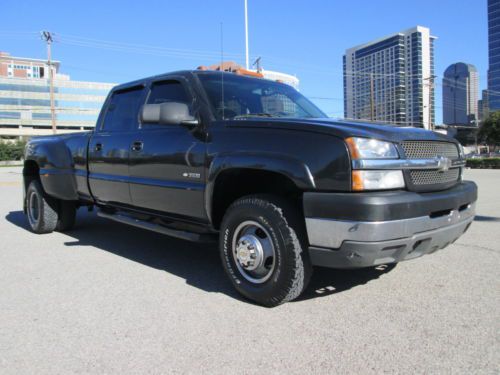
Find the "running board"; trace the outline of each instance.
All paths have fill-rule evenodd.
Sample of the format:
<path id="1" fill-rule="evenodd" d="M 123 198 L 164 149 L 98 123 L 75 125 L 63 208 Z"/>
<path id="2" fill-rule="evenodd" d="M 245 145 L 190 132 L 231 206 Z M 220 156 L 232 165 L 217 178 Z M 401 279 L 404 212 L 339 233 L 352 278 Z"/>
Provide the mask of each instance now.
<path id="1" fill-rule="evenodd" d="M 118 214 L 109 214 L 100 210 L 96 213 L 100 217 L 112 220 L 121 223 L 126 224 L 166 235 L 177 238 L 194 242 L 215 242 L 215 235 L 207 234 L 202 234 L 184 231 L 176 229 L 169 228 L 165 226 L 145 221 L 131 217 L 126 215 Z"/>

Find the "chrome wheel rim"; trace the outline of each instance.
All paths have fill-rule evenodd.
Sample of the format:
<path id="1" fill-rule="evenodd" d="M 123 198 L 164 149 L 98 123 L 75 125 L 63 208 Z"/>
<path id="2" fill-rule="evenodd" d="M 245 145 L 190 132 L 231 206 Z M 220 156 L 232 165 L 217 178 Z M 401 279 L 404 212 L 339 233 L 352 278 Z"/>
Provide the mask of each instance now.
<path id="1" fill-rule="evenodd" d="M 258 284 L 266 282 L 274 272 L 276 260 L 275 248 L 269 232 L 260 224 L 252 220 L 241 223 L 234 232 L 232 243 L 232 252 L 234 261 L 241 275 L 248 281 Z"/>
<path id="2" fill-rule="evenodd" d="M 40 214 L 40 204 L 38 196 L 35 192 L 31 192 L 31 193 L 28 198 L 28 217 L 31 227 L 35 227 L 39 220 Z"/>

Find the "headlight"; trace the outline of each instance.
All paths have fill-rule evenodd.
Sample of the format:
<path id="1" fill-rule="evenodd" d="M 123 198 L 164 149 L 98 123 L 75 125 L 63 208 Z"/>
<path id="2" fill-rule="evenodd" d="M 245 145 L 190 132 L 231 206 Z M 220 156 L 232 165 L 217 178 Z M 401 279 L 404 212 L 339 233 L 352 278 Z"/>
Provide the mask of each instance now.
<path id="1" fill-rule="evenodd" d="M 399 158 L 397 150 L 393 143 L 376 140 L 375 139 L 351 137 L 345 140 L 348 146 L 350 154 L 352 159 L 395 159 Z"/>
<path id="2" fill-rule="evenodd" d="M 345 140 L 347 144 L 352 161 L 353 159 L 352 182 L 352 190 L 354 191 L 395 189 L 404 188 L 405 184 L 402 170 L 366 170 L 361 167 L 357 170 L 355 166 L 356 162 L 369 159 L 374 160 L 379 159 L 399 159 L 399 155 L 395 145 L 390 142 L 380 141 L 375 139 L 351 137 Z"/>
<path id="3" fill-rule="evenodd" d="M 396 189 L 405 187 L 405 184 L 402 171 L 400 170 L 352 170 L 352 187 L 353 191 L 373 190 Z"/>

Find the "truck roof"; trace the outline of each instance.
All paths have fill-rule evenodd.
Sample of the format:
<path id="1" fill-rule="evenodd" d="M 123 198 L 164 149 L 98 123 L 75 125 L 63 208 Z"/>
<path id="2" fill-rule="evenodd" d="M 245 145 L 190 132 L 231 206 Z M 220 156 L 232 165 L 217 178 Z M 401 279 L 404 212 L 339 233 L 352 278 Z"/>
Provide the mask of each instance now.
<path id="1" fill-rule="evenodd" d="M 212 74 L 221 73 L 221 70 L 209 70 L 193 69 L 191 70 L 183 70 L 168 72 L 152 76 L 147 77 L 132 81 L 117 85 L 111 90 L 114 91 L 121 90 L 148 83 L 151 81 L 160 80 L 163 78 L 166 78 L 177 75 L 178 76 L 190 76 L 202 74 Z M 233 74 L 251 79 L 266 80 L 266 78 L 262 78 L 248 75 L 240 75 L 234 72 L 223 71 L 227 74 Z"/>
<path id="2" fill-rule="evenodd" d="M 178 70 L 180 71 L 176 71 L 164 73 L 135 80 L 120 84 L 114 87 L 113 90 L 114 91 L 120 90 L 148 83 L 151 81 L 160 79 L 164 77 L 166 78 L 173 75 L 186 75 L 193 74 L 194 70 Z"/>

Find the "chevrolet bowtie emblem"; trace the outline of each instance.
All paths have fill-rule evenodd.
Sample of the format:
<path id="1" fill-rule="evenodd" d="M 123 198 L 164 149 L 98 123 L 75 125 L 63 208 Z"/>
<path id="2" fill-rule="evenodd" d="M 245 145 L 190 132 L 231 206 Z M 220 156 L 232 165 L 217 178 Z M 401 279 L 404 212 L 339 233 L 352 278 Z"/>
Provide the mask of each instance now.
<path id="1" fill-rule="evenodd" d="M 448 158 L 443 156 L 438 156 L 436 157 L 437 163 L 437 168 L 439 172 L 444 172 L 448 170 L 452 167 L 452 163 L 451 159 Z"/>

